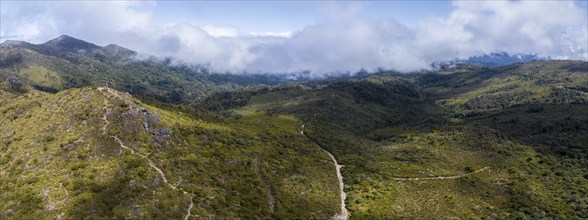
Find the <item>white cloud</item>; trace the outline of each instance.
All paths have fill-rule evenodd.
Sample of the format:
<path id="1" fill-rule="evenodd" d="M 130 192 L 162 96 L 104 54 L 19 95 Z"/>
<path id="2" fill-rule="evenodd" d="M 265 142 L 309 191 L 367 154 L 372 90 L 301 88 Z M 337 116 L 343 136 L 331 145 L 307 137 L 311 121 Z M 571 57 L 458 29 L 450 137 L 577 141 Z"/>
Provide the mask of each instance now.
<path id="1" fill-rule="evenodd" d="M 119 38 L 121 33 L 128 32 L 140 31 L 151 25 L 151 13 L 147 9 L 150 4 L 139 2 L 111 1 L 89 1 L 77 2 L 71 1 L 49 2 L 38 1 L 40 2 L 2 2 L 0 35 L 4 36 L 9 35 L 22 35 L 21 39 L 36 43 L 40 43 L 54 37 L 66 34 L 79 37 L 92 42 L 102 44 L 106 44 Z"/>
<path id="2" fill-rule="evenodd" d="M 477 54 L 501 51 L 512 53 L 536 53 L 540 55 L 553 57 L 566 56 L 576 59 L 588 59 L 585 54 L 588 49 L 588 39 L 585 34 L 588 27 L 588 20 L 586 12 L 572 2 L 524 1 L 456 1 L 454 5 L 454 11 L 446 18 L 426 20 L 419 25 L 419 36 L 416 42 L 423 48 L 436 48 L 436 54 L 428 54 L 433 58 L 437 58 L 443 55 L 450 57 L 466 57 Z"/>
<path id="3" fill-rule="evenodd" d="M 61 2 L 54 4 L 43 2 L 26 3 L 2 2 L 0 36 L 23 35 L 19 39 L 40 43 L 65 33 L 101 45 L 116 43 L 144 53 L 158 56 L 173 57 L 178 62 L 209 64 L 214 70 L 224 72 L 296 72 L 310 70 L 314 74 L 333 72 L 353 72 L 361 69 L 374 70 L 379 67 L 404 71 L 428 68 L 430 63 L 492 52 L 529 53 L 566 59 L 588 59 L 588 11 L 572 2 L 522 1 L 455 1 L 453 11 L 445 17 L 422 19 L 415 28 L 409 28 L 390 18 L 375 20 L 366 19 L 362 14 L 361 4 L 352 3 L 345 6 L 326 3 L 322 21 L 299 30 L 280 33 L 243 33 L 238 27 L 213 25 L 201 27 L 188 23 L 177 23 L 158 27 L 152 17 L 153 4 L 142 2 L 128 2 L 108 1 L 104 2 Z"/>
<path id="4" fill-rule="evenodd" d="M 236 37 L 240 35 L 240 31 L 239 28 L 232 26 L 225 26 L 211 25 L 207 25 L 209 26 L 204 26 L 202 29 L 205 31 L 210 35 L 214 37 Z"/>
<path id="5" fill-rule="evenodd" d="M 294 33 L 294 31 L 289 31 L 287 32 L 264 32 L 258 33 L 252 32 L 254 33 L 249 33 L 249 35 L 257 37 L 280 37 L 287 38 L 291 37 Z"/>

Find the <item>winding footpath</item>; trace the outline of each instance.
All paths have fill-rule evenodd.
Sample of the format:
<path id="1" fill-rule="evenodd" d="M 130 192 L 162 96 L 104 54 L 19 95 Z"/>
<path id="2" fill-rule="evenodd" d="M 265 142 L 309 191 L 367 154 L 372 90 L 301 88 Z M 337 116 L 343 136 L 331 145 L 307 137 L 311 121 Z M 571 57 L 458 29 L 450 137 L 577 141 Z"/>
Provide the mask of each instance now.
<path id="1" fill-rule="evenodd" d="M 111 97 L 123 98 L 108 88 L 99 87 L 98 90 L 105 96 L 103 101 L 102 116 L 102 120 L 104 121 L 104 125 L 102 127 L 103 134 L 112 137 L 118 144 L 123 150 L 126 150 L 147 160 L 150 167 L 159 173 L 159 175 L 165 184 L 169 187 L 174 190 L 178 190 L 177 186 L 178 186 L 181 181 L 181 176 L 180 178 L 180 182 L 174 185 L 170 184 L 164 172 L 149 158 L 145 155 L 138 153 L 130 147 L 126 146 L 123 142 L 118 136 L 112 135 L 107 135 L 108 127 L 110 123 L 107 116 L 112 110 L 108 107 L 109 103 L 108 99 Z M 185 215 L 184 220 L 188 220 L 191 215 L 191 211 L 194 205 L 193 200 L 194 195 L 190 193 L 190 199 L 190 203 L 187 210 L 186 209 L 187 214 Z M 180 188 L 179 190 L 185 194 L 189 194 L 189 193 L 184 190 Z"/>
<path id="2" fill-rule="evenodd" d="M 331 158 L 336 167 L 336 171 L 339 183 L 341 204 L 341 213 L 337 215 L 336 215 L 334 219 L 339 220 L 344 220 L 348 219 L 349 215 L 348 211 L 346 208 L 345 204 L 346 194 L 344 191 L 344 185 L 343 178 L 341 172 L 341 167 L 343 167 L 343 165 L 338 164 L 337 160 L 336 160 L 332 154 L 324 149 L 322 150 L 327 153 Z"/>
<path id="3" fill-rule="evenodd" d="M 189 206 L 187 210 L 187 214 L 185 215 L 184 220 L 188 220 L 191 215 L 191 211 L 194 205 L 193 200 L 193 195 L 190 195 L 190 202 Z"/>
<path id="4" fill-rule="evenodd" d="M 321 148 L 332 160 L 336 168 L 337 177 L 338 177 L 340 191 L 340 195 L 341 213 L 338 214 L 333 217 L 334 220 L 347 220 L 350 214 L 346 208 L 345 201 L 346 197 L 346 193 L 344 191 L 344 185 L 343 178 L 341 173 L 341 169 L 344 165 L 340 165 L 332 154 L 323 148 L 321 146 Z M 304 133 L 304 127 L 305 125 L 303 124 L 300 129 L 300 134 L 305 137 L 312 141 L 311 139 L 307 137 Z"/>

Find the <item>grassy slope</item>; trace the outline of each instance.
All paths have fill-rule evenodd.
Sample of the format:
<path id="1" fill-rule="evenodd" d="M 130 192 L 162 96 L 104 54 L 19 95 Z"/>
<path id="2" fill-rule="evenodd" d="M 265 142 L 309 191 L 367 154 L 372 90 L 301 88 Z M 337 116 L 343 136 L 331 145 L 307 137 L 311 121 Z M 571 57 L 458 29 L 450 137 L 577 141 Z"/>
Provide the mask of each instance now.
<path id="1" fill-rule="evenodd" d="M 316 145 L 297 134 L 295 120 L 287 117 L 248 117 L 238 122 L 208 121 L 202 118 L 193 118 L 173 110 L 166 110 L 147 105 L 123 93 L 113 92 L 108 97 L 94 88 L 72 89 L 53 94 L 33 90 L 23 93 L 14 92 L 6 82 L 2 87 L 0 99 L 1 124 L 0 135 L 1 199 L 0 218 L 55 218 L 59 216 L 69 218 L 137 217 L 142 218 L 183 218 L 193 196 L 192 217 L 199 218 L 212 216 L 216 218 L 328 218 L 337 212 L 337 180 L 329 159 Z M 138 154 L 144 155 L 162 170 L 170 184 L 179 184 L 176 189 L 169 187 L 149 164 L 147 159 Z M 115 137 L 137 153 L 122 149 Z"/>

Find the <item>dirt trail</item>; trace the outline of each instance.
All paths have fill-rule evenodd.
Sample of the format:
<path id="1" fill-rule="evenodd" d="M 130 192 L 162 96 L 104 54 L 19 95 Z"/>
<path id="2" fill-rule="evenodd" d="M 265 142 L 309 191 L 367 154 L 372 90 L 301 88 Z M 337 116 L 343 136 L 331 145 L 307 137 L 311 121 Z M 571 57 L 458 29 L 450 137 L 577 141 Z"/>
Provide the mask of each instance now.
<path id="1" fill-rule="evenodd" d="M 340 165 L 332 154 L 323 148 L 321 146 L 321 148 L 332 160 L 336 168 L 337 177 L 338 177 L 340 191 L 340 195 L 341 213 L 338 214 L 333 217 L 333 219 L 338 220 L 344 220 L 348 219 L 349 215 L 349 213 L 347 209 L 345 204 L 346 194 L 344 191 L 344 185 L 343 178 L 341 173 L 341 169 L 344 165 Z M 303 124 L 300 129 L 300 134 L 307 138 L 308 138 L 304 133 L 304 124 Z"/>
<path id="2" fill-rule="evenodd" d="M 427 180 L 440 180 L 451 179 L 455 179 L 481 172 L 485 171 L 491 168 L 491 166 L 487 166 L 472 172 L 463 174 L 452 176 L 447 176 L 427 177 L 411 177 L 407 178 L 395 177 L 391 178 L 392 180 L 405 181 Z"/>
<path id="3" fill-rule="evenodd" d="M 150 167 L 157 171 L 165 184 L 174 190 L 178 190 L 177 186 L 179 183 L 175 185 L 170 184 L 164 172 L 158 167 L 156 165 L 152 160 L 145 155 L 138 153 L 133 149 L 125 145 L 121 139 L 117 136 L 113 135 L 108 135 L 115 140 L 122 149 L 130 151 L 131 153 L 139 156 L 147 160 Z M 120 95 L 108 88 L 99 87 L 98 91 L 102 92 L 105 97 L 103 103 L 103 113 L 102 120 L 104 121 L 104 125 L 102 127 L 103 134 L 107 135 L 108 131 L 108 127 L 110 123 L 107 116 L 112 110 L 108 107 L 109 103 L 108 98 L 116 98 L 123 99 Z M 190 193 L 190 198 L 190 203 L 187 210 L 186 209 L 187 215 L 183 218 L 186 220 L 191 216 L 191 211 L 194 205 L 193 200 L 194 195 Z M 189 194 L 189 193 L 182 189 L 178 189 L 185 194 Z M 180 179 L 181 182 L 181 176 Z"/>
<path id="4" fill-rule="evenodd" d="M 347 219 L 349 215 L 345 205 L 346 194 L 344 191 L 344 185 L 343 178 L 341 172 L 341 167 L 343 167 L 343 165 L 339 165 L 337 161 L 331 153 L 323 149 L 323 151 L 327 153 L 331 158 L 336 167 L 336 171 L 339 183 L 341 204 L 341 213 L 335 216 L 334 219 L 339 220 L 345 220 Z"/>
<path id="5" fill-rule="evenodd" d="M 263 163 L 264 159 L 263 154 L 261 153 L 257 155 L 257 160 L 256 167 L 262 181 L 267 191 L 268 201 L 269 208 L 271 213 L 275 213 L 275 193 L 273 188 L 265 174 L 262 169 L 261 164 Z M 265 146 L 263 148 L 263 152 L 264 152 L 268 151 L 267 150 Z"/>
<path id="6" fill-rule="evenodd" d="M 194 205 L 193 200 L 193 195 L 191 195 L 190 197 L 190 201 L 189 208 L 188 206 L 186 217 L 185 215 L 184 220 L 188 220 L 191 215 L 191 211 Z"/>

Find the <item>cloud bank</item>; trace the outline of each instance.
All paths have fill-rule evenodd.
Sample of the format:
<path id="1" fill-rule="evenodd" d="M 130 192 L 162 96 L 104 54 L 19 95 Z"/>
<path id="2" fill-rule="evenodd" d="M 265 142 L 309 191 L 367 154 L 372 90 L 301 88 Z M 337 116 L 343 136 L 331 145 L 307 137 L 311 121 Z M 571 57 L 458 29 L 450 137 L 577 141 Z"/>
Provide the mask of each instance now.
<path id="1" fill-rule="evenodd" d="M 447 16 L 423 18 L 416 27 L 408 27 L 394 20 L 392 15 L 388 18 L 375 20 L 365 17 L 359 4 L 352 4 L 344 6 L 331 5 L 325 8 L 321 21 L 287 33 L 244 33 L 238 27 L 212 25 L 200 27 L 188 22 L 171 23 L 157 26 L 153 14 L 155 2 L 122 2 L 116 1 L 90 2 L 61 2 L 53 4 L 42 2 L 25 3 L 3 2 L 1 12 L 0 36 L 5 40 L 12 36 L 35 43 L 40 43 L 63 34 L 69 35 L 102 45 L 115 43 L 145 54 L 172 58 L 178 62 L 197 64 L 207 64 L 217 72 L 285 73 L 309 71 L 314 75 L 338 72 L 354 72 L 364 68 L 369 71 L 381 68 L 402 71 L 411 71 L 429 68 L 430 64 L 494 52 L 534 54 L 559 59 L 577 59 L 588 60 L 588 10 L 585 5 L 570 1 L 458 1 L 453 3 L 453 10 Z"/>

